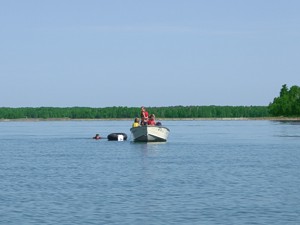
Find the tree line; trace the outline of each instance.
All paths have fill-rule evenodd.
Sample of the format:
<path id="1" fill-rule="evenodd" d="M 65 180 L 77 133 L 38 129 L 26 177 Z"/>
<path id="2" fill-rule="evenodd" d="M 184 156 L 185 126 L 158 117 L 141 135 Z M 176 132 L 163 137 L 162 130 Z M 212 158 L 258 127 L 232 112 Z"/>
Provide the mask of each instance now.
<path id="1" fill-rule="evenodd" d="M 132 118 L 140 116 L 140 108 L 136 107 L 107 107 L 101 108 L 79 107 L 65 107 L 67 108 L 59 107 L 26 107 L 18 108 L 0 107 L 0 119 L 36 119 L 40 118 L 44 119 L 55 118 L 84 119 L 109 119 Z M 224 118 L 253 117 L 266 117 L 270 116 L 269 111 L 267 106 L 216 106 L 213 105 L 209 106 L 180 106 L 158 107 L 147 107 L 148 114 L 155 114 L 157 118 Z"/>
<path id="2" fill-rule="evenodd" d="M 157 107 L 148 107 L 147 110 L 150 114 L 155 114 L 157 118 L 239 118 L 243 117 L 250 118 L 258 117 L 281 116 L 287 117 L 300 116 L 300 87 L 295 85 L 290 88 L 289 89 L 285 83 L 281 89 L 278 97 L 275 97 L 272 103 L 267 106 L 217 106 L 213 105 L 207 106 L 179 106 Z M 18 108 L 0 107 L 0 119 L 37 119 L 41 118 L 44 119 L 57 118 L 80 119 L 109 119 L 132 118 L 140 116 L 140 108 L 136 107 L 118 107 L 113 107 L 96 108 L 84 107 L 24 107 Z"/>
<path id="3" fill-rule="evenodd" d="M 275 97 L 272 103 L 270 103 L 268 107 L 269 111 L 272 116 L 283 116 L 287 117 L 296 116 L 300 116 L 300 87 L 295 85 L 290 88 L 285 84 L 284 84 L 281 89 L 278 97 Z"/>

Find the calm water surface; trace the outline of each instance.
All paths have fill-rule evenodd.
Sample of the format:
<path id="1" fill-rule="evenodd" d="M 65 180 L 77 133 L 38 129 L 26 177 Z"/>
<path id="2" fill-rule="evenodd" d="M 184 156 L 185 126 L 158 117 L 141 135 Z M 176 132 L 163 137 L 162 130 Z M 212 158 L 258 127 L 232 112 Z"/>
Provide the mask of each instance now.
<path id="1" fill-rule="evenodd" d="M 0 122 L 0 224 L 115 224 L 142 225 L 153 224 L 157 225 L 176 224 L 300 224 L 300 122 L 246 121 L 162 121 L 171 131 L 168 143 L 134 143 L 129 140 L 122 142 L 90 139 L 97 133 L 104 136 L 113 132 L 126 132 L 131 139 L 129 129 L 133 121 L 63 121 L 59 122 Z"/>

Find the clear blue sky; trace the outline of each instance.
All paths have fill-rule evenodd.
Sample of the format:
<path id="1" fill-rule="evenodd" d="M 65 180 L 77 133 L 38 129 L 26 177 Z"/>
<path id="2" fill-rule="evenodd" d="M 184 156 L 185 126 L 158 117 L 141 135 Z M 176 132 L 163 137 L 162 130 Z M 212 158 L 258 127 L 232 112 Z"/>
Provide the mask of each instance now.
<path id="1" fill-rule="evenodd" d="M 86 0 L 25 0 L 2 0 L 0 4 L 0 107 L 28 107 L 53 106 L 62 107 L 81 106 L 96 107 L 119 106 L 138 107 L 142 105 L 149 106 L 201 105 L 267 105 L 278 95 L 282 85 L 300 85 L 300 0 L 294 0 L 180 0 Z"/>

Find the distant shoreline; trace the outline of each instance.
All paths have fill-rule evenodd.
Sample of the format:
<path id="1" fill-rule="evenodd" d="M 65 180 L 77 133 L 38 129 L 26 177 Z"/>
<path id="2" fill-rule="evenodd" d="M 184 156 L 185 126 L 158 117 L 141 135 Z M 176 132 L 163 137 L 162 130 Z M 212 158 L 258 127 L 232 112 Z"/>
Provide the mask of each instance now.
<path id="1" fill-rule="evenodd" d="M 199 121 L 257 121 L 261 120 L 278 121 L 300 121 L 300 117 L 290 117 L 292 118 L 286 117 L 255 117 L 251 118 L 245 117 L 242 117 L 238 118 L 157 118 L 157 120 L 164 121 L 170 120 L 173 121 L 194 121 L 192 120 Z M 134 119 L 128 118 L 120 118 L 100 119 L 80 119 L 60 118 L 50 118 L 46 119 L 38 118 L 23 118 L 21 119 L 0 119 L 0 122 L 33 122 L 54 121 L 131 121 Z"/>

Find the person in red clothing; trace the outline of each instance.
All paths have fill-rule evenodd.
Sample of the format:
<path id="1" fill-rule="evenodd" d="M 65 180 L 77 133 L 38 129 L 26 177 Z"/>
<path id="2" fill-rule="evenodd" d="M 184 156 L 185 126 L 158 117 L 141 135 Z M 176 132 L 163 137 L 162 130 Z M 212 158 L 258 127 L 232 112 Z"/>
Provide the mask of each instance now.
<path id="1" fill-rule="evenodd" d="M 155 116 L 154 114 L 151 114 L 148 121 L 148 125 L 151 125 L 155 126 L 156 125 Z"/>
<path id="2" fill-rule="evenodd" d="M 146 107 L 142 106 L 141 111 L 141 125 L 147 125 L 148 121 L 148 113 L 145 108 Z"/>

